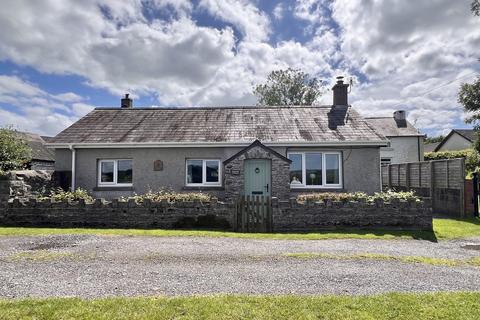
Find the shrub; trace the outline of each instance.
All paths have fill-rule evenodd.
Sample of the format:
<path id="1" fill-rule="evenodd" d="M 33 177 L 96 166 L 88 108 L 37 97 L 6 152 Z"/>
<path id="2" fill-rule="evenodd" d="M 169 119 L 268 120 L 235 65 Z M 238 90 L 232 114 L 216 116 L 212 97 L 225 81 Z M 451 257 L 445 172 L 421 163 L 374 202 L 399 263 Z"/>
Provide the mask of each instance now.
<path id="1" fill-rule="evenodd" d="M 302 194 L 297 196 L 297 201 L 303 202 L 306 201 L 322 201 L 328 199 L 335 201 L 340 201 L 344 202 L 349 201 L 356 201 L 361 199 L 365 199 L 369 196 L 367 194 L 362 192 L 348 193 L 323 192 L 322 193 L 318 193 Z"/>
<path id="2" fill-rule="evenodd" d="M 424 154 L 424 158 L 426 161 L 431 160 L 453 159 L 458 158 L 465 158 L 465 165 L 467 172 L 474 172 L 480 164 L 480 156 L 477 150 L 471 149 L 465 149 L 467 150 L 451 151 L 433 152 L 429 152 Z"/>
<path id="3" fill-rule="evenodd" d="M 160 190 L 156 192 L 150 191 L 146 193 L 141 195 L 136 195 L 122 198 L 122 200 L 126 200 L 133 199 L 137 202 L 142 202 L 146 199 L 157 202 L 164 200 L 171 202 L 195 201 L 208 202 L 212 200 L 212 196 L 208 194 L 200 192 L 194 192 L 182 193 L 176 192 L 169 190 Z"/>
<path id="4" fill-rule="evenodd" d="M 94 200 L 92 196 L 88 194 L 88 192 L 82 188 L 78 188 L 74 191 L 65 191 L 60 188 L 58 188 L 50 192 L 50 196 L 40 197 L 41 201 L 42 200 L 50 199 L 56 201 L 61 201 L 65 200 L 76 201 L 83 199 L 86 201 L 90 201 L 90 202 Z"/>
<path id="5" fill-rule="evenodd" d="M 420 201 L 421 199 L 420 197 L 416 195 L 414 191 L 405 191 L 399 192 L 391 190 L 385 190 L 387 191 L 374 193 L 374 195 L 368 197 L 367 201 L 374 201 L 377 199 L 381 199 L 386 202 L 390 202 L 393 199 L 398 199 L 408 201 Z"/>
<path id="6" fill-rule="evenodd" d="M 377 199 L 381 199 L 385 201 L 385 202 L 389 202 L 393 199 L 399 199 L 409 201 L 419 201 L 422 199 L 416 195 L 415 195 L 414 191 L 400 192 L 396 192 L 392 190 L 386 190 L 388 191 L 374 193 L 374 194 L 369 196 L 365 193 L 361 192 L 349 193 L 338 193 L 330 192 L 318 193 L 304 194 L 297 196 L 297 201 L 301 202 L 308 201 L 323 201 L 329 199 L 333 201 L 339 201 L 343 202 L 364 200 L 368 202 L 373 202 Z"/>
<path id="7" fill-rule="evenodd" d="M 25 140 L 21 138 L 20 134 L 16 131 L 9 127 L 0 128 L 0 171 L 8 171 L 21 169 L 25 168 L 26 164 L 31 160 L 31 153 L 32 151 Z"/>

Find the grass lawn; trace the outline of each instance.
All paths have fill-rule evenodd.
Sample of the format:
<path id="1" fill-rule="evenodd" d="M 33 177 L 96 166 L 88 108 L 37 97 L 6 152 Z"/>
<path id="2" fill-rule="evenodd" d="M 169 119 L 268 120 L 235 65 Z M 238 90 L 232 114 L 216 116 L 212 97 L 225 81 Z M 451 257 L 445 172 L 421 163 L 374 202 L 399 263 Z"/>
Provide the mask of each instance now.
<path id="1" fill-rule="evenodd" d="M 436 238 L 441 240 L 444 239 L 451 239 L 473 237 L 480 237 L 480 218 L 475 218 L 473 219 L 464 220 L 446 219 L 433 219 L 433 225 Z"/>
<path id="2" fill-rule="evenodd" d="M 210 237 L 225 237 L 238 238 L 308 240 L 335 239 L 396 239 L 400 238 L 409 239 L 444 240 L 471 237 L 480 237 L 480 219 L 461 220 L 447 219 L 434 219 L 434 232 L 416 231 L 367 230 L 357 230 L 353 229 L 345 230 L 335 230 L 310 233 L 279 233 L 275 234 L 257 233 L 241 233 L 218 231 L 194 230 L 172 230 L 154 229 L 150 230 L 136 229 L 103 229 L 81 228 L 29 228 L 7 227 L 0 227 L 0 236 L 45 235 L 68 234 L 83 234 L 137 236 L 157 236 L 162 237 L 185 236 Z"/>
<path id="3" fill-rule="evenodd" d="M 362 253 L 346 255 L 342 255 L 326 253 L 305 252 L 301 253 L 287 253 L 283 256 L 300 259 L 322 259 L 345 260 L 362 260 L 393 261 L 397 261 L 405 263 L 418 263 L 442 266 L 448 266 L 452 267 L 457 266 L 463 266 L 467 265 L 480 267 L 480 257 L 471 258 L 467 260 L 441 258 L 437 258 L 417 256 L 399 256 L 371 253 Z"/>
<path id="4" fill-rule="evenodd" d="M 480 293 L 457 293 L 416 294 L 394 293 L 374 296 L 219 296 L 169 297 L 113 298 L 94 300 L 83 300 L 75 298 L 67 298 L 11 300 L 0 300 L 0 319 L 147 319 L 377 319 L 433 319 L 437 320 L 446 319 L 478 319 L 480 312 Z"/>

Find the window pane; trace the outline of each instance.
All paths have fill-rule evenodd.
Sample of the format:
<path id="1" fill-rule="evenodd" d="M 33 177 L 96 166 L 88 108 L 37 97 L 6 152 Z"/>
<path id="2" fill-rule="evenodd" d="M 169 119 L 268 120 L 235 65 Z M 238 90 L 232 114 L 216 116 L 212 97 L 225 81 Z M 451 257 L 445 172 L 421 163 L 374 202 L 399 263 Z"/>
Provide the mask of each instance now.
<path id="1" fill-rule="evenodd" d="M 202 183 L 202 160 L 187 160 L 187 183 Z"/>
<path id="2" fill-rule="evenodd" d="M 305 158 L 306 172 L 306 185 L 322 185 L 322 153 L 305 153 L 306 160 Z"/>
<path id="3" fill-rule="evenodd" d="M 289 154 L 288 158 L 292 161 L 290 165 L 290 183 L 294 185 L 297 184 L 303 184 L 302 175 L 302 155 L 300 154 Z"/>
<path id="4" fill-rule="evenodd" d="M 132 165 L 132 160 L 119 160 L 118 162 L 118 166 L 117 183 L 132 183 L 133 172 Z"/>
<path id="5" fill-rule="evenodd" d="M 339 165 L 340 167 L 339 159 L 339 155 L 335 154 L 326 154 L 325 156 L 326 176 L 326 183 L 329 184 L 339 184 Z"/>
<path id="6" fill-rule="evenodd" d="M 219 182 L 219 162 L 217 161 L 207 160 L 206 163 L 206 182 Z"/>
<path id="7" fill-rule="evenodd" d="M 113 175 L 114 169 L 114 163 L 113 161 L 109 161 L 107 162 L 101 162 L 101 182 L 109 182 L 113 183 L 114 181 L 114 173 Z"/>

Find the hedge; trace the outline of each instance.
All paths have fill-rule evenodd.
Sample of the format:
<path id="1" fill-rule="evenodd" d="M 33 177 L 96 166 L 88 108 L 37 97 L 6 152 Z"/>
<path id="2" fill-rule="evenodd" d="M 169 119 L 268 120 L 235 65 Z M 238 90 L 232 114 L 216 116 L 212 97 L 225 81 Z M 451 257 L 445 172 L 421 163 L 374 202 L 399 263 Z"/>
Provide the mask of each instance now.
<path id="1" fill-rule="evenodd" d="M 480 156 L 478 152 L 474 149 L 465 149 L 467 150 L 451 151 L 433 152 L 429 152 L 424 154 L 424 158 L 426 161 L 433 160 L 451 159 L 460 158 L 465 158 L 465 164 L 467 172 L 473 172 L 479 167 L 480 161 Z"/>

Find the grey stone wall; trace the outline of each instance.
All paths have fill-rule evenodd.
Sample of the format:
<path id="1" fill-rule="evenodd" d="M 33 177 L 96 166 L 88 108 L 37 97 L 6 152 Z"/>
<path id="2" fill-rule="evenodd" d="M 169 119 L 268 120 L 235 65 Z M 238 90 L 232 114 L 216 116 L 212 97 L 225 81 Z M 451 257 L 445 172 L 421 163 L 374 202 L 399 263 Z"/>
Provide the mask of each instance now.
<path id="1" fill-rule="evenodd" d="M 27 198 L 32 196 L 49 194 L 50 191 L 56 187 L 56 183 L 52 178 L 53 171 L 39 170 L 19 170 L 17 171 L 11 171 L 0 176 L 0 199 L 7 199 L 13 197 Z"/>
<path id="2" fill-rule="evenodd" d="M 271 160 L 271 196 L 283 199 L 288 199 L 290 191 L 289 176 L 289 163 L 263 148 L 259 146 L 256 146 L 241 154 L 236 158 L 225 164 L 224 182 L 225 186 L 225 200 L 230 202 L 236 200 L 240 195 L 244 194 L 244 161 L 248 159 L 267 159 Z"/>
<path id="3" fill-rule="evenodd" d="M 11 199 L 7 201 L 0 201 L 0 226 L 18 226 L 89 227 L 128 228 L 212 228 L 231 229 L 235 216 L 235 204 L 214 201 L 206 203 L 196 202 L 178 202 L 174 203 L 145 201 L 139 204 L 131 200 L 127 202 L 118 200 L 106 201 L 99 199 L 92 203 L 85 203 L 85 201 L 73 201 L 55 202 L 47 201 Z M 401 230 L 432 230 L 432 212 L 428 202 L 408 202 L 396 200 L 389 203 L 378 201 L 374 204 L 359 202 L 311 202 L 299 203 L 294 199 L 287 201 L 279 201 L 273 198 L 273 232 L 311 231 L 338 228 Z"/>
<path id="4" fill-rule="evenodd" d="M 41 201 L 32 198 L 28 200 L 13 199 L 8 202 L 0 202 L 0 226 L 21 226 L 40 227 L 44 226 L 59 227 L 97 227 L 120 228 L 192 228 L 192 227 L 229 229 L 232 221 L 233 209 L 227 204 L 214 201 L 207 203 L 195 202 L 185 202 L 169 203 L 165 201 L 161 202 L 153 202 L 146 200 L 142 203 L 137 203 L 131 199 L 129 202 L 116 200 L 108 201 L 97 199 L 90 204 L 83 201 L 65 201 L 61 202 Z"/>
<path id="5" fill-rule="evenodd" d="M 335 228 L 380 229 L 419 230 L 432 231 L 432 211 L 428 200 L 420 202 L 409 202 L 397 199 L 394 200 L 390 203 L 384 203 L 381 199 L 374 203 L 358 202 L 353 201 L 349 202 L 335 202 L 330 200 L 318 202 L 309 201 L 302 203 L 297 202 L 294 198 L 289 201 L 273 201 L 273 226 L 274 232 L 297 231 L 311 231 Z"/>

